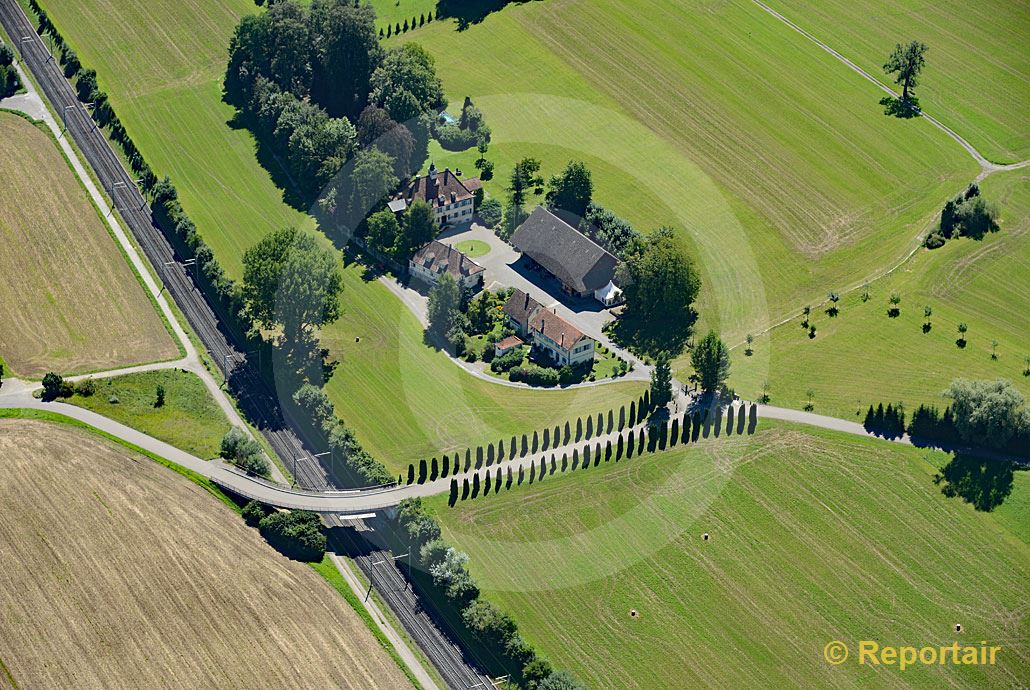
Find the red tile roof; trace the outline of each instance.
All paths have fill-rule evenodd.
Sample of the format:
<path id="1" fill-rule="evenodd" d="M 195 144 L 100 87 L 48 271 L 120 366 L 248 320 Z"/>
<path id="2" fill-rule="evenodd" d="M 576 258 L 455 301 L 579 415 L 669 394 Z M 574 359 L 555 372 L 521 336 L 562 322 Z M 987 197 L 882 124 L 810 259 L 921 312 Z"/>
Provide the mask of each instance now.
<path id="1" fill-rule="evenodd" d="M 530 320 L 530 330 L 539 332 L 564 349 L 569 350 L 582 340 L 587 337 L 574 326 L 554 312 L 541 309 L 533 314 Z"/>
<path id="2" fill-rule="evenodd" d="M 519 337 L 512 335 L 514 336 L 509 336 L 496 343 L 496 348 L 503 351 L 525 344 Z"/>

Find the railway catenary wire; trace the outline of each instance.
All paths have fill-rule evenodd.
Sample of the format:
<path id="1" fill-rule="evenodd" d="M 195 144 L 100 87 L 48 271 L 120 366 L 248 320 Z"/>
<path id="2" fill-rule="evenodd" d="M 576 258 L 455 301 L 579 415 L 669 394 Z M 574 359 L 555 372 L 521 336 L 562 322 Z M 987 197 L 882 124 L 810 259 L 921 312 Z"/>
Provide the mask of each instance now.
<path id="1" fill-rule="evenodd" d="M 158 278 L 177 305 L 223 375 L 240 408 L 262 434 L 287 468 L 295 471 L 295 480 L 302 487 L 312 489 L 334 488 L 332 473 L 314 455 L 323 449 L 311 449 L 294 429 L 286 416 L 272 387 L 248 360 L 237 336 L 225 326 L 182 262 L 184 257 L 179 256 L 156 223 L 145 198 L 82 103 L 16 0 L 0 0 L 0 20 L 8 34 L 19 47 L 25 67 L 29 69 L 64 126 L 64 134 L 71 137 L 86 160 L 153 268 Z"/>

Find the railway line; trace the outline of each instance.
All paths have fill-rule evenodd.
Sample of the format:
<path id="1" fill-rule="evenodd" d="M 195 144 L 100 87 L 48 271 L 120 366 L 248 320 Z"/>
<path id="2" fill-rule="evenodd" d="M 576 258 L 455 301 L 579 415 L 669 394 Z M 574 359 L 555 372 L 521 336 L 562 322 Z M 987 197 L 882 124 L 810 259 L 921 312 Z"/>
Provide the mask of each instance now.
<path id="1" fill-rule="evenodd" d="M 331 489 L 340 482 L 334 480 L 331 457 L 328 468 L 317 458 L 322 449 L 312 449 L 294 429 L 283 410 L 273 387 L 249 360 L 242 342 L 220 318 L 183 262 L 191 257 L 180 256 L 158 226 L 147 201 L 111 146 L 103 132 L 99 129 L 63 74 L 56 58 L 52 55 L 16 0 L 0 0 L 0 22 L 19 49 L 24 66 L 32 75 L 63 125 L 65 135 L 70 136 L 90 166 L 110 200 L 112 208 L 118 211 L 153 268 L 159 280 L 176 304 L 225 378 L 227 387 L 248 420 L 256 426 L 286 467 L 291 470 L 298 485 L 311 490 Z"/>

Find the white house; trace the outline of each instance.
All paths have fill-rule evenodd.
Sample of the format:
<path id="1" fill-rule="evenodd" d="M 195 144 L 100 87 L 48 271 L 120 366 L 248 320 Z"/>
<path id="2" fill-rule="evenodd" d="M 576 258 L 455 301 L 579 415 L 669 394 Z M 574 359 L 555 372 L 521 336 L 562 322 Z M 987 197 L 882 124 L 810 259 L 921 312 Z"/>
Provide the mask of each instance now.
<path id="1" fill-rule="evenodd" d="M 440 173 L 432 163 L 427 175 L 414 178 L 389 204 L 389 208 L 396 213 L 403 212 L 414 200 L 423 200 L 433 208 L 437 223 L 442 227 L 449 224 L 471 222 L 475 209 L 475 192 L 483 186 L 478 178 L 468 178 L 462 181 L 449 168 Z"/>

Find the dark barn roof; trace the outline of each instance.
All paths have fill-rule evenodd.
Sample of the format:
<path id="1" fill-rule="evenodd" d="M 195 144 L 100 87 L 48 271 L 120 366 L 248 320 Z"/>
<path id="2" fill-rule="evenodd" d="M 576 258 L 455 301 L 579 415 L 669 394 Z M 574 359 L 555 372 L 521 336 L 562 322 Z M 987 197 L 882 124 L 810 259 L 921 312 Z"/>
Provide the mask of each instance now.
<path id="1" fill-rule="evenodd" d="M 410 260 L 413 264 L 421 266 L 438 275 L 449 273 L 458 281 L 466 277 L 482 273 L 485 269 L 461 252 L 436 240 L 433 240 L 415 252 Z"/>
<path id="2" fill-rule="evenodd" d="M 614 277 L 617 258 L 543 207 L 538 206 L 516 230 L 512 237 L 512 243 L 519 250 L 557 278 L 564 285 L 579 293 L 591 292 L 605 286 Z"/>
<path id="3" fill-rule="evenodd" d="M 527 330 L 529 326 L 529 322 L 530 318 L 535 311 L 543 306 L 526 293 L 516 288 L 503 307 L 503 311 L 516 321 L 523 330 Z"/>

